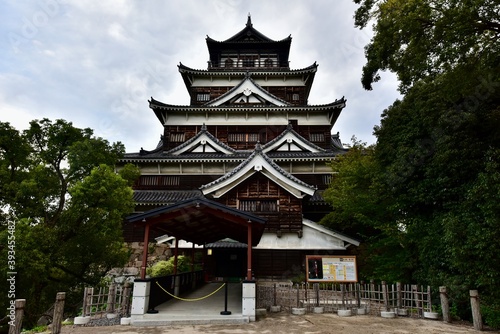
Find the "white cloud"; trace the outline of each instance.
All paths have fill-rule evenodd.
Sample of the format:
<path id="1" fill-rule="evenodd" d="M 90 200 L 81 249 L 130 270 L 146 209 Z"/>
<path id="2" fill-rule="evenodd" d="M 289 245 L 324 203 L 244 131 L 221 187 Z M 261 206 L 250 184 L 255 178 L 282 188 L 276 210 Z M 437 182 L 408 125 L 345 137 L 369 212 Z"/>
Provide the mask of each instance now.
<path id="1" fill-rule="evenodd" d="M 364 141 L 373 142 L 372 129 L 379 121 L 382 110 L 391 104 L 398 95 L 394 78 L 388 75 L 370 92 L 363 91 L 360 83 L 361 69 L 364 63 L 363 47 L 370 40 L 370 32 L 354 29 L 352 16 L 356 7 L 351 0 L 334 1 L 320 0 L 312 2 L 296 0 L 258 1 L 231 0 L 207 1 L 186 0 L 152 1 L 97 1 L 42 0 L 30 3 L 7 1 L 0 5 L 0 11 L 7 19 L 0 22 L 0 33 L 7 38 L 0 41 L 0 47 L 5 51 L 0 54 L 0 120 L 17 120 L 11 124 L 21 127 L 32 119 L 44 117 L 66 119 L 77 126 L 94 128 L 96 134 L 112 141 L 122 141 L 129 151 L 155 148 L 163 128 L 147 105 L 151 96 L 167 103 L 185 105 L 189 103 L 189 98 L 177 67 L 180 62 L 193 68 L 206 69 L 208 57 L 205 39 L 207 35 L 217 40 L 225 40 L 244 28 L 249 12 L 255 28 L 272 39 L 282 39 L 292 34 L 291 68 L 307 67 L 316 61 L 320 64 L 309 100 L 311 104 L 328 103 L 345 95 L 349 102 L 332 131 L 339 132 L 346 143 L 353 134 Z"/>

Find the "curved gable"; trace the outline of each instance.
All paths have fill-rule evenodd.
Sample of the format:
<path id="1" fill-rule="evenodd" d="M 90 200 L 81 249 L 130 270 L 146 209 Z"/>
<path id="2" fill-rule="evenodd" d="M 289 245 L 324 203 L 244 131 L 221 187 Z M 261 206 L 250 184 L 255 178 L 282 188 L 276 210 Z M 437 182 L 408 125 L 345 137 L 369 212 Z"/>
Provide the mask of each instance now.
<path id="1" fill-rule="evenodd" d="M 289 123 L 287 127 L 279 136 L 275 138 L 271 141 L 264 145 L 262 149 L 264 153 L 275 151 L 282 152 L 310 152 L 314 153 L 325 152 L 324 149 L 312 143 L 293 130 L 292 125 Z"/>
<path id="2" fill-rule="evenodd" d="M 252 155 L 245 161 L 236 167 L 233 171 L 210 183 L 199 187 L 204 195 L 211 195 L 215 198 L 219 198 L 256 173 L 261 173 L 297 198 L 302 198 L 306 195 L 313 195 L 316 190 L 315 187 L 304 182 L 295 177 L 281 168 L 262 152 L 259 143 L 256 149 Z"/>
<path id="3" fill-rule="evenodd" d="M 231 155 L 236 152 L 234 149 L 223 143 L 207 131 L 205 124 L 204 123 L 199 133 L 195 136 L 190 139 L 184 143 L 165 153 L 168 155 L 180 155 L 184 153 L 221 153 Z"/>
<path id="4" fill-rule="evenodd" d="M 258 85 L 258 84 L 247 75 L 246 75 L 244 80 L 243 80 L 236 86 L 221 96 L 205 104 L 204 106 L 221 106 L 225 104 L 263 104 L 275 106 L 287 106 L 291 104 L 271 94 Z"/>

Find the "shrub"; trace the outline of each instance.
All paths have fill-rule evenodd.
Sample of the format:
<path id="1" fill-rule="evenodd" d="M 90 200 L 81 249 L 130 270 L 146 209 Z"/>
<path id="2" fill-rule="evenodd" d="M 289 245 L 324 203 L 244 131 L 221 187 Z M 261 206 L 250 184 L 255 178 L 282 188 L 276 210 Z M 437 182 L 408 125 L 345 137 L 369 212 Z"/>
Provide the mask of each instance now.
<path id="1" fill-rule="evenodd" d="M 159 261 L 149 268 L 147 268 L 147 274 L 152 277 L 156 277 L 170 275 L 174 274 L 174 256 L 166 260 Z M 186 272 L 190 270 L 191 264 L 187 257 L 180 255 L 182 256 L 178 256 L 177 265 L 177 272 L 179 273 Z"/>

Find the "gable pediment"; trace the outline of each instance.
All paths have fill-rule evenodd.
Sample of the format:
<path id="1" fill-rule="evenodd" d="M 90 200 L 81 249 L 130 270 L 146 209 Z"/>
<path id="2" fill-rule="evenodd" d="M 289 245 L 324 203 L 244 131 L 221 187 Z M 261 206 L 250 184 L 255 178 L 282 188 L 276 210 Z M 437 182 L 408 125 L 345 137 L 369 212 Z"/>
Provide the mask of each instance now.
<path id="1" fill-rule="evenodd" d="M 215 198 L 219 198 L 256 173 L 260 173 L 274 182 L 297 198 L 302 198 L 306 195 L 313 195 L 316 190 L 314 186 L 308 184 L 298 179 L 284 170 L 276 164 L 261 151 L 260 146 L 248 159 L 236 167 L 233 171 L 214 181 L 199 188 L 205 196 L 210 195 Z"/>
<path id="2" fill-rule="evenodd" d="M 324 152 L 325 150 L 312 143 L 301 136 L 297 132 L 293 130 L 290 123 L 285 131 L 273 140 L 264 145 L 262 149 L 264 153 L 273 152 L 308 152 L 313 153 Z"/>
<path id="3" fill-rule="evenodd" d="M 207 131 L 205 125 L 203 125 L 201 131 L 194 137 L 182 144 L 165 153 L 167 154 L 176 155 L 176 156 L 184 154 L 195 153 L 215 153 L 231 155 L 237 152 L 232 148 L 225 144 L 221 142 Z"/>
<path id="4" fill-rule="evenodd" d="M 282 100 L 266 91 L 252 80 L 248 75 L 242 82 L 229 91 L 218 98 L 209 102 L 204 106 L 218 106 L 229 105 L 252 104 L 263 104 L 271 106 L 286 106 L 290 105 L 286 101 Z"/>

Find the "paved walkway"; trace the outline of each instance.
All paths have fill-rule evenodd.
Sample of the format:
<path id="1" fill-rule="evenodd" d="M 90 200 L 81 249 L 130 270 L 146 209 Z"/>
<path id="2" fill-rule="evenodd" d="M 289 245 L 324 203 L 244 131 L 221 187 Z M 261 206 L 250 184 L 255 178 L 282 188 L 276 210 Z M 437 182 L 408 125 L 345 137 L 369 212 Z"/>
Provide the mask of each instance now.
<path id="1" fill-rule="evenodd" d="M 172 299 L 156 307 L 158 313 L 132 316 L 132 326 L 151 326 L 197 324 L 232 324 L 249 322 L 249 318 L 242 315 L 242 283 L 227 283 L 228 295 L 227 311 L 232 313 L 229 315 L 221 315 L 221 311 L 225 311 L 225 286 L 211 296 L 210 294 L 221 287 L 223 283 L 208 283 L 198 289 L 180 297 L 187 300 L 195 300 L 197 301 L 185 301 L 176 299 Z M 197 299 L 210 295 L 209 297 L 197 300 Z"/>

